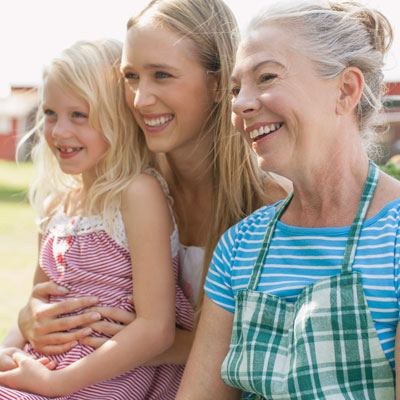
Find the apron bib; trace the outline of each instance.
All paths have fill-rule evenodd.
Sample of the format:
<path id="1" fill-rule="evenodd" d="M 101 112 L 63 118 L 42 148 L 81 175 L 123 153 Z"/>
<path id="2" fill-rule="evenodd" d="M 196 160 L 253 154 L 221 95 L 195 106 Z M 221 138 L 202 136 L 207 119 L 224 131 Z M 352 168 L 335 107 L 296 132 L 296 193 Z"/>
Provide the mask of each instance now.
<path id="1" fill-rule="evenodd" d="M 256 291 L 276 224 L 292 197 L 292 192 L 276 213 L 268 226 L 264 241 L 247 288 L 238 292 L 230 348 L 222 366 L 222 377 L 225 383 L 251 393 L 250 399 L 287 400 L 343 399 L 372 400 L 395 400 L 394 377 L 392 369 L 382 350 L 364 294 L 360 272 L 351 270 L 362 225 L 379 178 L 379 169 L 370 161 L 369 172 L 360 203 L 348 237 L 341 274 L 320 280 L 304 288 L 296 302 L 290 302 L 280 297 Z"/>

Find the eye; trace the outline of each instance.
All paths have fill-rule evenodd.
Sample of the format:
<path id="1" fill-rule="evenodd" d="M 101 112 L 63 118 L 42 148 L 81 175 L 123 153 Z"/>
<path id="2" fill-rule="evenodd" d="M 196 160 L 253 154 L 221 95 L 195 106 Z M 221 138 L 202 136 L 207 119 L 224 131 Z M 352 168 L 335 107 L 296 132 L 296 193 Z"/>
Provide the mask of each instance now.
<path id="1" fill-rule="evenodd" d="M 46 117 L 52 117 L 56 115 L 55 112 L 49 109 L 44 109 L 43 112 Z"/>
<path id="2" fill-rule="evenodd" d="M 87 115 L 83 113 L 78 111 L 74 111 L 73 113 L 72 111 L 72 117 L 75 118 L 85 118 L 89 117 Z"/>
<path id="3" fill-rule="evenodd" d="M 232 97 L 235 98 L 237 97 L 240 91 L 240 87 L 233 87 L 231 90 Z"/>
<path id="4" fill-rule="evenodd" d="M 155 73 L 155 78 L 160 79 L 164 79 L 172 77 L 172 75 L 168 73 L 162 71 L 158 71 L 156 72 Z"/>
<path id="5" fill-rule="evenodd" d="M 138 75 L 131 72 L 127 72 L 123 74 L 124 78 L 127 80 L 135 80 L 139 78 L 139 76 Z"/>
<path id="6" fill-rule="evenodd" d="M 276 74 L 266 73 L 267 74 L 262 74 L 259 79 L 259 82 L 262 83 L 267 83 L 271 81 L 277 77 L 277 75 Z"/>

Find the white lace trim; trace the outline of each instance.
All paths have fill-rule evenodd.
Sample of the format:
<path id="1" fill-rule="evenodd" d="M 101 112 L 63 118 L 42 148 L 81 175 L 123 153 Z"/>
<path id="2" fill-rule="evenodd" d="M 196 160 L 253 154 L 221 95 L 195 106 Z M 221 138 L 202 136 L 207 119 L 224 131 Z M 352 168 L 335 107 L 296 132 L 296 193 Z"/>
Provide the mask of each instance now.
<path id="1" fill-rule="evenodd" d="M 81 235 L 103 230 L 119 245 L 129 251 L 129 246 L 125 228 L 121 213 L 119 210 L 115 213 L 113 220 L 113 230 L 104 221 L 101 216 L 93 216 L 89 217 L 79 216 L 68 217 L 63 210 L 63 205 L 60 205 L 56 213 L 51 219 L 46 229 L 56 236 L 66 236 Z M 177 256 L 179 249 L 179 238 L 177 226 L 172 209 L 172 198 L 170 195 L 167 184 L 163 177 L 155 169 L 149 169 L 144 172 L 155 177 L 160 183 L 169 201 L 170 210 L 174 225 L 174 230 L 170 237 L 172 257 Z"/>

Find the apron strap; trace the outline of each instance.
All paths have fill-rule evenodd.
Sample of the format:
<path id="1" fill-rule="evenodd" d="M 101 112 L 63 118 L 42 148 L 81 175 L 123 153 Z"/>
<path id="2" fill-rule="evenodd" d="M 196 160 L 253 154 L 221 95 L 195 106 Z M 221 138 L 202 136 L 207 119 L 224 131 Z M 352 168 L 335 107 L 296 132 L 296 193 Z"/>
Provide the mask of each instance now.
<path id="1" fill-rule="evenodd" d="M 257 258 L 248 286 L 248 290 L 256 290 L 261 274 L 264 265 L 264 261 L 270 245 L 271 241 L 275 228 L 277 222 L 291 200 L 293 196 L 293 190 L 284 201 L 279 208 L 275 213 L 271 221 L 269 222 L 262 246 Z"/>
<path id="2" fill-rule="evenodd" d="M 361 229 L 364 221 L 377 185 L 379 178 L 380 170 L 370 159 L 370 165 L 368 174 L 359 205 L 352 225 L 346 245 L 342 268 L 342 272 L 351 272 L 353 263 L 354 262 L 356 250 L 360 236 Z"/>
<path id="3" fill-rule="evenodd" d="M 369 169 L 367 178 L 356 214 L 355 218 L 351 227 L 349 236 L 346 245 L 344 258 L 342 266 L 342 272 L 351 272 L 357 246 L 362 226 L 379 179 L 379 168 L 369 159 Z M 266 256 L 268 252 L 274 231 L 277 223 L 280 217 L 290 202 L 293 196 L 293 192 L 291 192 L 276 212 L 268 225 L 261 249 L 259 253 L 250 278 L 248 286 L 248 290 L 256 290 L 260 279 Z"/>

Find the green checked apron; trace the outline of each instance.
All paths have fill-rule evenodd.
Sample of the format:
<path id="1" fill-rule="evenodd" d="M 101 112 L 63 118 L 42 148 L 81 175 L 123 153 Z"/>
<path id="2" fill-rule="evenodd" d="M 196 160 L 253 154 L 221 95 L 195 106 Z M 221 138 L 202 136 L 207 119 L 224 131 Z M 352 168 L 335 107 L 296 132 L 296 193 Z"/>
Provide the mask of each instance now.
<path id="1" fill-rule="evenodd" d="M 276 296 L 256 291 L 276 223 L 292 198 L 292 192 L 276 213 L 268 226 L 262 247 L 252 273 L 247 289 L 239 291 L 237 295 L 232 337 L 229 351 L 222 365 L 222 377 L 225 383 L 251 393 L 250 399 L 286 400 L 345 399 L 367 399 L 388 400 L 395 399 L 393 371 L 382 350 L 363 292 L 360 273 L 351 270 L 362 225 L 378 181 L 379 169 L 371 161 L 369 172 L 360 203 L 347 241 L 341 274 L 320 280 L 302 290 L 296 302 L 290 302 Z"/>

